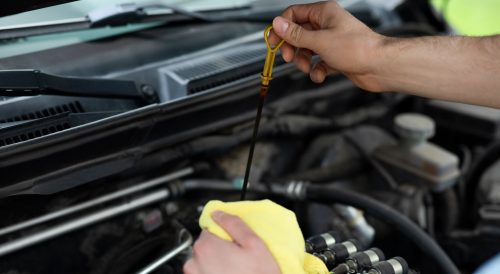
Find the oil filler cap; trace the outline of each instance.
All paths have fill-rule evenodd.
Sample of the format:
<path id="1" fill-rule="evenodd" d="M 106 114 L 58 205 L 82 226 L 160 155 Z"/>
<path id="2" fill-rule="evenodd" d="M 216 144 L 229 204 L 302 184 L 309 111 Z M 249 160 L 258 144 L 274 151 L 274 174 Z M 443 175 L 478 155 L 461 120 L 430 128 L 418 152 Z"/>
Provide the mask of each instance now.
<path id="1" fill-rule="evenodd" d="M 396 116 L 394 120 L 395 131 L 399 134 L 403 142 L 414 144 L 419 144 L 427 140 L 433 136 L 435 132 L 435 124 L 433 120 L 429 117 L 421 114 L 415 113 L 404 113 Z"/>

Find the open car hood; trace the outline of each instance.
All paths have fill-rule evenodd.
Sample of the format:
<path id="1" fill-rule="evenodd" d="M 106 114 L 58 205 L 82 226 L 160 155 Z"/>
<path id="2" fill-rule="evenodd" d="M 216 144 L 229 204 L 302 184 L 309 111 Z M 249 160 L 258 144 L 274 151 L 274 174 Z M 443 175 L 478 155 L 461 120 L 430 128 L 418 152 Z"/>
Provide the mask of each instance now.
<path id="1" fill-rule="evenodd" d="M 75 1 L 77 0 L 22 0 L 20 1 L 4 1 L 0 10 L 0 17 L 24 12 L 27 11 L 34 10 L 47 7 Z"/>

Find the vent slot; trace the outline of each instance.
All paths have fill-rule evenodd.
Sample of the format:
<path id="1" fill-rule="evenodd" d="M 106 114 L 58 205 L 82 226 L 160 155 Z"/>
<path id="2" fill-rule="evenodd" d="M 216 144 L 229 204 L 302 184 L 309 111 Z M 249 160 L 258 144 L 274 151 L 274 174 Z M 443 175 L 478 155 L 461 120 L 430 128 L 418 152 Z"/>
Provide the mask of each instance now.
<path id="1" fill-rule="evenodd" d="M 86 111 L 78 100 L 66 103 L 52 106 L 20 114 L 0 120 L 0 124 L 6 124 L 7 127 L 0 129 L 0 147 L 6 146 L 40 137 L 70 128 L 71 124 L 68 117 L 72 113 L 83 113 Z M 8 123 L 16 123 L 16 125 L 8 126 Z"/>
<path id="2" fill-rule="evenodd" d="M 5 123 L 23 121 L 45 118 L 64 113 L 84 113 L 85 111 L 83 107 L 79 101 L 75 101 L 67 103 L 46 108 L 15 116 L 0 120 L 0 123 Z"/>
<path id="3" fill-rule="evenodd" d="M 64 123 L 54 124 L 49 127 L 28 131 L 19 135 L 16 135 L 4 138 L 0 138 L 0 147 L 26 141 L 32 139 L 44 136 L 53 133 L 67 129 L 71 127 L 69 123 L 67 122 L 62 122 Z"/>
<path id="4" fill-rule="evenodd" d="M 176 63 L 159 69 L 161 88 L 160 98 L 163 102 L 210 90 L 237 83 L 238 80 L 257 78 L 262 69 L 267 50 L 266 44 L 260 42 L 252 44 L 236 47 L 213 53 L 180 63 Z M 277 65 L 284 63 L 281 58 L 276 58 Z"/>

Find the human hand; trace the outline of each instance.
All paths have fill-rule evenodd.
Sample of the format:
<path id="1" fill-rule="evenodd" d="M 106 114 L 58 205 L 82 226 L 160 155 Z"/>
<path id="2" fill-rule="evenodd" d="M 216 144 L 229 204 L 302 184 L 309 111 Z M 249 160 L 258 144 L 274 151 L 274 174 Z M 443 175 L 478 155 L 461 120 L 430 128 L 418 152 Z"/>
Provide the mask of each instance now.
<path id="1" fill-rule="evenodd" d="M 193 247 L 193 257 L 184 264 L 183 271 L 186 274 L 222 274 L 227 273 L 236 274 L 277 274 L 281 273 L 278 265 L 263 241 L 238 217 L 219 211 L 215 211 L 212 215 L 213 220 L 219 224 L 232 238 L 232 242 L 221 239 L 208 231 L 203 230 L 199 238 L 195 243 Z"/>
<path id="2" fill-rule="evenodd" d="M 298 68 L 305 73 L 309 73 L 312 81 L 322 83 L 327 75 L 337 72 L 344 74 L 360 87 L 369 91 L 380 91 L 384 89 L 374 76 L 379 46 L 384 43 L 385 37 L 376 33 L 341 7 L 334 1 L 327 1 L 310 4 L 294 5 L 286 9 L 281 15 L 273 20 L 273 32 L 270 38 L 271 43 L 277 43 L 278 39 L 277 35 L 286 41 L 281 48 L 282 56 L 286 62 L 294 61 Z M 317 64 L 311 64 L 311 57 L 316 54 L 321 58 Z"/>

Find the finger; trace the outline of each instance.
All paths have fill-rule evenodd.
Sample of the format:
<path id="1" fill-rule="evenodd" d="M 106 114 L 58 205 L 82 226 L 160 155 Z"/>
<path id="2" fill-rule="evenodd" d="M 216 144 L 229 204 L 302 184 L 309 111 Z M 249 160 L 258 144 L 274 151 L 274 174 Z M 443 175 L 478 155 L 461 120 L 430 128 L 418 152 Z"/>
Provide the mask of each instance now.
<path id="1" fill-rule="evenodd" d="M 210 242 L 208 238 L 207 240 L 207 232 L 206 230 L 202 230 L 199 237 L 195 242 L 193 245 L 193 257 L 196 258 L 203 258 L 206 254 L 207 252 L 211 252 L 212 247 L 210 247 Z"/>
<path id="2" fill-rule="evenodd" d="M 232 215 L 220 211 L 216 211 L 212 214 L 212 218 L 230 235 L 234 242 L 235 242 L 244 248 L 249 247 L 251 248 L 263 244 L 261 239 L 248 227 L 243 220 L 236 216 Z"/>
<path id="3" fill-rule="evenodd" d="M 304 29 L 309 30 L 314 30 L 314 26 L 313 28 L 312 24 L 308 23 L 302 23 L 304 24 L 300 24 Z"/>
<path id="4" fill-rule="evenodd" d="M 280 48 L 281 53 L 282 57 L 285 61 L 286 62 L 291 62 L 294 58 L 295 48 L 287 43 L 284 43 Z M 271 45 L 274 46 L 278 44 L 282 39 L 281 37 L 277 36 L 277 34 L 273 31 L 275 30 L 271 30 L 268 40 Z"/>
<path id="5" fill-rule="evenodd" d="M 286 62 L 290 62 L 294 60 L 296 48 L 291 45 L 287 43 L 284 43 L 280 49 L 282 57 Z"/>
<path id="6" fill-rule="evenodd" d="M 200 273 L 199 267 L 197 265 L 194 259 L 189 259 L 183 266 L 183 273 L 186 274 L 196 274 Z"/>
<path id="7" fill-rule="evenodd" d="M 283 39 L 288 43 L 293 46 L 300 48 L 307 48 L 317 52 L 317 33 L 314 31 L 308 30 L 301 26 L 289 20 L 282 17 L 276 17 L 273 21 L 273 27 L 276 34 Z"/>
<path id="8" fill-rule="evenodd" d="M 202 230 L 202 231 L 198 239 L 193 246 L 193 257 L 201 260 L 208 255 L 213 252 L 213 248 L 216 247 L 220 250 L 225 249 L 229 249 L 232 247 L 236 248 L 238 247 L 235 243 L 224 240 L 220 238 L 206 230 Z M 230 253 L 235 250 L 229 250 Z"/>
<path id="9" fill-rule="evenodd" d="M 280 49 L 282 56 L 285 61 L 286 62 L 290 62 L 294 60 L 295 60 L 296 48 L 291 45 L 287 43 L 284 43 Z M 302 26 L 306 29 L 311 30 L 312 28 L 313 27 L 309 24 L 303 24 Z M 276 37 L 279 37 L 274 33 L 273 31 L 273 35 Z"/>
<path id="10" fill-rule="evenodd" d="M 209 248 L 211 252 L 211 248 L 215 245 L 219 248 L 226 248 L 233 246 L 233 247 L 237 247 L 237 245 L 233 242 L 225 240 L 219 237 L 207 230 L 202 230 L 202 231 L 199 238 L 205 245 L 209 247 Z"/>
<path id="11" fill-rule="evenodd" d="M 313 55 L 313 51 L 306 49 L 298 49 L 295 56 L 294 61 L 296 65 L 301 71 L 305 73 L 309 73 L 311 70 L 311 59 Z"/>
<path id="12" fill-rule="evenodd" d="M 281 16 L 285 18 L 298 24 L 309 23 L 313 25 L 317 28 L 320 28 L 322 25 L 322 15 L 324 8 L 325 2 L 318 2 L 320 3 L 307 4 L 303 4 L 293 5 L 289 7 L 283 12 Z"/>
<path id="13" fill-rule="evenodd" d="M 277 35 L 274 31 L 275 30 L 271 30 L 269 33 L 268 40 L 271 46 L 273 46 L 273 47 L 279 43 L 282 39 L 282 38 Z"/>
<path id="14" fill-rule="evenodd" d="M 311 70 L 310 75 L 311 80 L 316 83 L 322 83 L 325 79 L 327 75 L 328 71 L 325 64 L 321 61 L 316 64 L 315 65 L 313 69 Z"/>
<path id="15" fill-rule="evenodd" d="M 310 73 L 310 77 L 313 82 L 318 83 L 322 83 L 328 75 L 335 73 L 335 70 L 331 69 L 324 61 L 320 61 L 316 64 L 315 64 Z"/>

